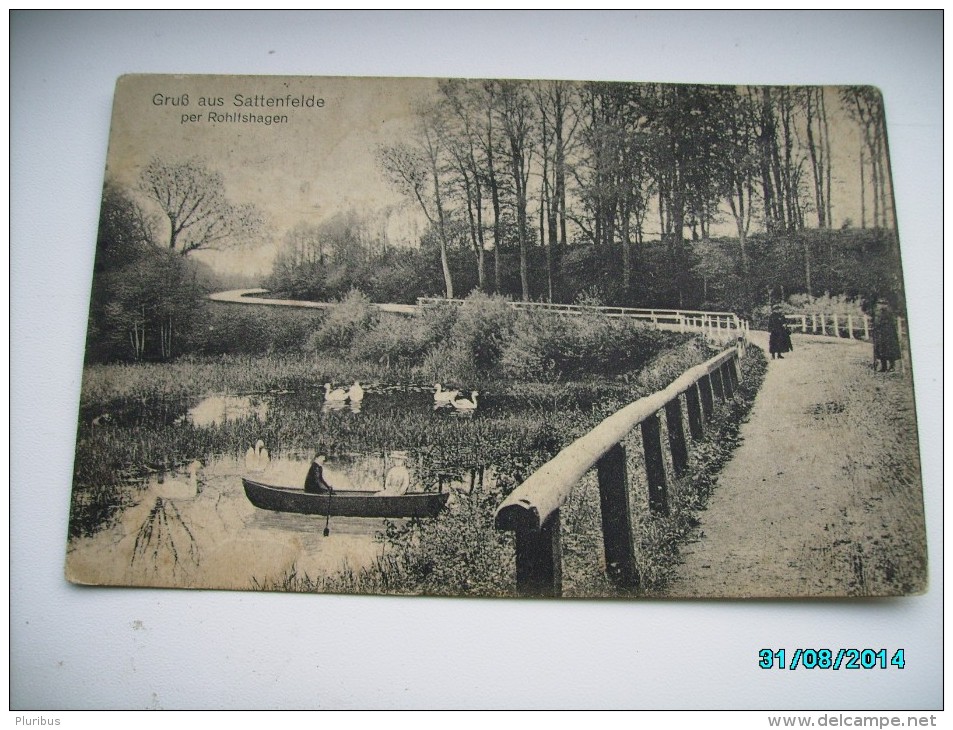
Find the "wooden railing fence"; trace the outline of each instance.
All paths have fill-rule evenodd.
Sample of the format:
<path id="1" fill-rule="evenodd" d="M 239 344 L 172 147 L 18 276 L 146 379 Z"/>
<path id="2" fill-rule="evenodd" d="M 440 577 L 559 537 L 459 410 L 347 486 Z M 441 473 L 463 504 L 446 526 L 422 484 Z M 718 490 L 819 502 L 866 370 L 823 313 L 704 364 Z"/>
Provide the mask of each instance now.
<path id="1" fill-rule="evenodd" d="M 871 331 L 870 318 L 865 315 L 855 315 L 851 313 L 820 312 L 785 314 L 786 322 L 796 331 L 806 334 L 816 334 L 869 340 Z"/>
<path id="2" fill-rule="evenodd" d="M 668 482 L 664 450 L 668 446 L 675 479 L 687 471 L 690 441 L 700 441 L 715 410 L 715 399 L 732 400 L 740 382 L 740 357 L 743 350 L 741 343 L 687 371 L 664 389 L 622 408 L 562 451 L 523 482 L 500 504 L 495 517 L 496 529 L 515 532 L 517 592 L 522 595 L 561 596 L 560 510 L 582 477 L 594 466 L 597 470 L 605 561 L 607 575 L 623 592 L 638 588 L 640 579 L 635 560 L 635 544 L 629 494 L 633 486 L 629 478 L 624 440 L 638 426 L 644 451 L 648 509 L 652 514 L 669 514 Z M 668 444 L 663 444 L 660 418 L 664 411 Z M 681 399 L 684 395 L 687 415 L 688 438 L 683 420 Z"/>
<path id="3" fill-rule="evenodd" d="M 512 308 L 534 311 L 546 311 L 566 315 L 580 315 L 587 312 L 596 312 L 610 318 L 628 318 L 647 323 L 659 329 L 684 332 L 699 332 L 710 338 L 725 342 L 737 338 L 747 339 L 748 323 L 734 313 L 696 310 L 649 309 L 625 307 L 595 306 L 539 302 L 507 301 Z M 446 304 L 464 305 L 466 301 L 461 299 L 426 298 L 417 298 L 418 307 L 424 308 Z"/>

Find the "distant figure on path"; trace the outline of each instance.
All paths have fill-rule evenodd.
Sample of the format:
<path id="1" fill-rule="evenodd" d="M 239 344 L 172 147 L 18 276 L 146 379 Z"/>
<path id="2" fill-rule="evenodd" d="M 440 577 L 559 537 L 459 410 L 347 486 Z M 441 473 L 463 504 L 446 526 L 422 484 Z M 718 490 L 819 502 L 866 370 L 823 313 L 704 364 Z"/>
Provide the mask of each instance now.
<path id="1" fill-rule="evenodd" d="M 310 467 L 305 480 L 304 489 L 305 493 L 318 494 L 333 494 L 334 490 L 325 480 L 323 474 L 323 468 L 326 458 L 324 454 L 317 454 Z"/>
<path id="2" fill-rule="evenodd" d="M 793 348 L 789 331 L 788 331 L 784 314 L 781 311 L 780 306 L 775 305 L 769 318 L 768 324 L 769 334 L 769 349 L 772 359 L 783 359 L 783 353 L 791 351 Z"/>
<path id="3" fill-rule="evenodd" d="M 890 305 L 882 302 L 875 311 L 876 318 L 873 331 L 874 357 L 880 364 L 880 372 L 894 371 L 896 360 L 901 359 L 901 352 L 896 317 Z M 875 371 L 877 366 L 875 362 Z"/>
<path id="4" fill-rule="evenodd" d="M 384 488 L 381 494 L 392 496 L 398 496 L 406 493 L 410 485 L 410 474 L 406 466 L 406 453 L 401 451 L 395 451 L 391 453 L 391 457 L 393 464 L 386 474 Z"/>

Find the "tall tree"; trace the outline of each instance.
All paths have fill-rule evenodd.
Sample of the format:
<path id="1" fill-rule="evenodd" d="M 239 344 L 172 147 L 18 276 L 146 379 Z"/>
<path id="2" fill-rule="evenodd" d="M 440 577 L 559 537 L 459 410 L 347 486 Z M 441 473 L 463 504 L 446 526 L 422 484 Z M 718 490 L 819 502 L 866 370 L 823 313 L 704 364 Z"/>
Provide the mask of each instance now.
<path id="1" fill-rule="evenodd" d="M 496 161 L 499 157 L 498 149 L 500 142 L 499 126 L 497 122 L 500 81 L 488 80 L 482 84 L 482 106 L 484 113 L 484 122 L 480 142 L 485 162 L 485 179 L 490 191 L 491 197 L 493 219 L 492 223 L 494 252 L 494 292 L 499 293 L 501 289 L 501 259 L 500 254 L 503 241 L 501 213 L 502 208 L 500 191 L 501 185 Z"/>
<path id="2" fill-rule="evenodd" d="M 887 213 L 893 210 L 892 198 L 888 203 L 887 192 L 890 187 L 889 173 L 886 168 L 886 132 L 882 98 L 879 91 L 875 87 L 850 86 L 841 90 L 841 97 L 849 115 L 857 124 L 860 130 L 870 172 L 871 199 L 873 204 L 873 224 L 875 228 L 888 227 Z M 861 167 L 861 183 L 865 183 L 865 170 L 862 156 Z M 867 203 L 862 191 L 862 206 Z"/>
<path id="3" fill-rule="evenodd" d="M 710 173 L 717 139 L 717 125 L 712 122 L 718 101 L 717 87 L 692 85 L 656 85 L 651 92 L 654 101 L 650 106 L 650 124 L 653 131 L 652 150 L 652 164 L 657 185 L 661 223 L 675 285 L 672 296 L 681 307 L 688 285 L 688 264 L 685 237 L 686 218 L 692 201 L 712 200 L 714 183 Z"/>
<path id="4" fill-rule="evenodd" d="M 262 234 L 264 222 L 260 211 L 252 204 L 233 204 L 226 198 L 222 174 L 210 169 L 198 158 L 170 162 L 157 157 L 152 159 L 140 176 L 140 190 L 160 207 L 169 224 L 167 243 L 168 250 L 184 255 L 201 250 L 211 250 L 242 245 L 254 240 Z"/>
<path id="5" fill-rule="evenodd" d="M 483 184 L 484 176 L 479 154 L 481 135 L 482 110 L 479 106 L 481 99 L 467 82 L 459 80 L 441 82 L 440 87 L 444 102 L 449 109 L 446 142 L 452 161 L 452 166 L 456 176 L 456 186 L 462 195 L 465 206 L 471 245 L 476 259 L 478 286 L 481 290 L 485 290 L 485 247 L 483 217 L 484 197 Z"/>
<path id="6" fill-rule="evenodd" d="M 440 250 L 440 257 L 445 287 L 445 296 L 449 299 L 454 297 L 454 287 L 448 259 L 448 232 L 447 217 L 444 205 L 445 192 L 442 172 L 445 152 L 440 138 L 444 134 L 441 110 L 434 104 L 422 104 L 418 111 L 418 124 L 412 142 L 382 147 L 378 150 L 378 161 L 397 189 L 417 201 L 429 223 L 437 232 Z"/>
<path id="7" fill-rule="evenodd" d="M 818 222 L 818 228 L 828 228 L 832 225 L 829 216 L 829 191 L 827 183 L 829 176 L 830 162 L 825 144 L 827 132 L 826 113 L 823 101 L 824 87 L 806 87 L 802 92 L 808 153 L 811 165 L 814 191 L 814 199 Z"/>
<path id="8" fill-rule="evenodd" d="M 143 250 L 155 243 L 155 222 L 123 187 L 114 181 L 108 179 L 104 186 L 100 214 L 95 269 L 99 271 L 113 269 L 128 263 L 142 255 Z"/>
<path id="9" fill-rule="evenodd" d="M 723 131 L 719 151 L 715 161 L 715 171 L 720 191 L 727 202 L 733 218 L 739 243 L 739 273 L 742 289 L 742 308 L 749 313 L 752 305 L 749 258 L 747 247 L 747 240 L 754 215 L 756 180 L 761 168 L 755 151 L 757 144 L 756 120 L 758 112 L 751 97 L 735 89 L 726 89 L 721 92 L 717 110 Z"/>
<path id="10" fill-rule="evenodd" d="M 520 260 L 520 272 L 522 300 L 529 301 L 530 297 L 528 262 L 529 235 L 527 214 L 528 204 L 528 184 L 533 155 L 532 137 L 534 126 L 533 109 L 524 85 L 520 82 L 507 81 L 500 84 L 500 109 L 502 126 L 507 142 L 507 160 L 509 164 L 509 171 L 513 187 Z"/>
<path id="11" fill-rule="evenodd" d="M 536 82 L 533 91 L 539 122 L 537 128 L 541 164 L 540 205 L 540 243 L 546 247 L 547 263 L 548 296 L 551 301 L 554 296 L 554 270 L 567 243 L 567 156 L 570 151 L 579 117 L 573 113 L 576 85 L 566 81 Z"/>
<path id="12" fill-rule="evenodd" d="M 777 173 L 777 120 L 773 97 L 774 90 L 769 86 L 755 88 L 751 87 L 748 92 L 759 111 L 756 117 L 757 146 L 765 226 L 770 233 L 784 227 L 784 201 L 781 195 L 780 184 Z"/>

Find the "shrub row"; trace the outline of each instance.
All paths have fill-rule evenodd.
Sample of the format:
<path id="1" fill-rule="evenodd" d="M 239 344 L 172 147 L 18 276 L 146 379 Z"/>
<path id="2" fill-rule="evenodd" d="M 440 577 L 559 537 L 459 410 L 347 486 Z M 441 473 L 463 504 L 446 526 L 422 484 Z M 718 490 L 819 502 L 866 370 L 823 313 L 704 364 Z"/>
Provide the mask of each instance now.
<path id="1" fill-rule="evenodd" d="M 638 369 L 656 355 L 682 339 L 675 334 L 656 331 L 632 320 L 611 320 L 595 312 L 571 317 L 548 312 L 514 309 L 505 298 L 476 293 L 470 295 L 463 306 L 447 303 L 411 316 L 379 313 L 366 296 L 353 289 L 306 339 L 312 353 L 334 348 L 349 358 L 414 369 L 420 379 L 473 385 L 503 379 L 550 381 L 589 375 L 613 376 Z"/>

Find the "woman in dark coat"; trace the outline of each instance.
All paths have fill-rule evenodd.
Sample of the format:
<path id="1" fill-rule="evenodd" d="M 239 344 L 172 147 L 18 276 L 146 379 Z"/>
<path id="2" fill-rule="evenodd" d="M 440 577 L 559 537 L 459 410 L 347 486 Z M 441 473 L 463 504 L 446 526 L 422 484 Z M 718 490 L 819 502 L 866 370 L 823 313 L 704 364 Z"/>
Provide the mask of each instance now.
<path id="1" fill-rule="evenodd" d="M 334 490 L 325 480 L 323 476 L 323 465 L 326 459 L 323 453 L 315 456 L 307 474 L 304 486 L 305 493 L 322 494 L 333 494 Z"/>
<path id="2" fill-rule="evenodd" d="M 889 306 L 884 305 L 878 308 L 873 332 L 874 348 L 874 359 L 880 363 L 882 372 L 893 371 L 895 367 L 895 361 L 901 358 L 901 352 L 896 317 Z"/>
<path id="3" fill-rule="evenodd" d="M 789 332 L 787 328 L 785 318 L 779 307 L 776 306 L 772 312 L 768 321 L 769 337 L 769 349 L 772 359 L 783 359 L 783 353 L 791 351 L 793 349 Z"/>

